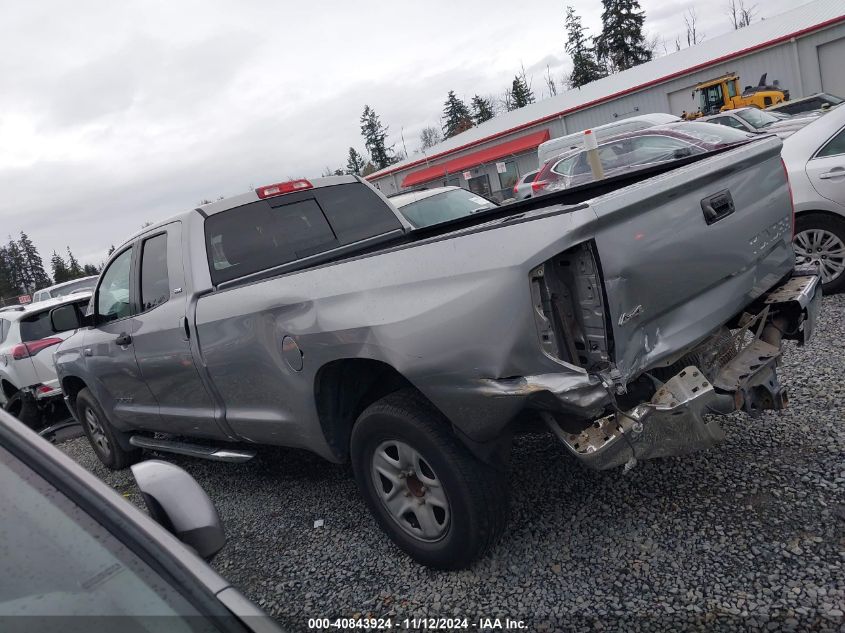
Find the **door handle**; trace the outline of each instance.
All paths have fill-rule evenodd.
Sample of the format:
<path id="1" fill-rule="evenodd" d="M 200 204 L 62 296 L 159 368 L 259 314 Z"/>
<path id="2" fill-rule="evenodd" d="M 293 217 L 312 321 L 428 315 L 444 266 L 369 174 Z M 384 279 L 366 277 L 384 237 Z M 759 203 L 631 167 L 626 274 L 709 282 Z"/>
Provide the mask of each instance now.
<path id="1" fill-rule="evenodd" d="M 132 337 L 126 333 L 122 333 L 115 339 L 115 343 L 120 346 L 126 346 L 132 344 Z"/>
<path id="2" fill-rule="evenodd" d="M 819 177 L 821 179 L 830 179 L 838 177 L 845 177 L 845 168 L 838 167 L 831 170 L 831 171 L 820 174 Z"/>

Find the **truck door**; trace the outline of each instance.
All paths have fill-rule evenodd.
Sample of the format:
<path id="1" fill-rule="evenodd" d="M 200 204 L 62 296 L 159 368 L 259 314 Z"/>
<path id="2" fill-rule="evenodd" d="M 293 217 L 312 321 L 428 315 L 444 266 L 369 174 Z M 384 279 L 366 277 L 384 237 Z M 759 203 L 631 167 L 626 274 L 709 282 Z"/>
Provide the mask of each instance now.
<path id="1" fill-rule="evenodd" d="M 138 305 L 137 328 L 132 337 L 136 358 L 144 379 L 158 402 L 159 410 L 158 430 L 169 433 L 216 438 L 226 438 L 214 418 L 214 403 L 201 380 L 193 359 L 190 344 L 190 333 L 186 317 L 187 295 L 184 269 L 182 261 L 181 222 L 176 222 L 163 226 L 160 231 L 143 237 L 139 247 Z"/>
<path id="2" fill-rule="evenodd" d="M 98 401 L 113 421 L 136 428 L 147 428 L 158 420 L 158 405 L 142 377 L 135 357 L 132 340 L 138 322 L 133 316 L 135 299 L 132 284 L 132 280 L 135 269 L 135 245 L 128 247 L 113 258 L 101 276 L 99 284 L 95 292 L 93 303 L 96 326 L 84 332 L 83 352 L 89 375 L 94 376 L 92 390 Z"/>

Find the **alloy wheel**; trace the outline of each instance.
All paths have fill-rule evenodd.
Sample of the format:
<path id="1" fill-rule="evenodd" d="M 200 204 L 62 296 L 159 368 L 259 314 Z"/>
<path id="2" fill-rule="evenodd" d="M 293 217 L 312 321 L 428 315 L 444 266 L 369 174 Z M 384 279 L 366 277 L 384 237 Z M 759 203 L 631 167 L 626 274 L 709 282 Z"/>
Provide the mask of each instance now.
<path id="1" fill-rule="evenodd" d="M 793 245 L 797 264 L 812 264 L 816 266 L 821 276 L 823 283 L 830 283 L 839 278 L 845 270 L 845 244 L 835 233 L 822 229 L 807 229 L 796 234 Z"/>
<path id="2" fill-rule="evenodd" d="M 419 452 L 406 443 L 398 440 L 387 440 L 378 446 L 372 456 L 371 477 L 376 493 L 391 517 L 404 531 L 418 539 L 431 542 L 441 539 L 448 531 L 450 516 L 450 505 L 442 484 L 431 466 Z"/>
<path id="3" fill-rule="evenodd" d="M 91 440 L 95 447 L 104 457 L 108 457 L 111 453 L 110 444 L 101 423 L 98 418 L 97 414 L 90 407 L 85 409 L 84 417 L 86 425 L 90 434 Z"/>

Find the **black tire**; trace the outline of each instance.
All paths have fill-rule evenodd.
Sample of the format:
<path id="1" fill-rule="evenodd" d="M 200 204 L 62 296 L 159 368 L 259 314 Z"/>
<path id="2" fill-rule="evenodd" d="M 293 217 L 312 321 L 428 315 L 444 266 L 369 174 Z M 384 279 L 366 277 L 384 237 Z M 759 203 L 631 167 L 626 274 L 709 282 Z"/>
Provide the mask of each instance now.
<path id="1" fill-rule="evenodd" d="M 140 460 L 142 450 L 137 448 L 127 450 L 123 447 L 127 439 L 126 434 L 114 428 L 109 421 L 101 407 L 88 388 L 84 388 L 77 394 L 76 401 L 77 415 L 84 432 L 97 456 L 106 467 L 115 470 L 122 470 Z"/>
<path id="2" fill-rule="evenodd" d="M 508 481 L 503 473 L 477 459 L 453 434 L 449 421 L 424 398 L 414 390 L 403 390 L 389 395 L 371 405 L 361 414 L 353 428 L 351 439 L 352 466 L 359 489 L 378 523 L 395 544 L 423 565 L 440 569 L 463 569 L 490 550 L 504 532 L 508 513 Z M 413 507 L 403 513 L 408 519 L 396 519 L 380 496 L 392 492 L 392 482 L 389 491 L 385 492 L 385 477 L 377 483 L 373 465 L 378 448 L 397 442 L 412 449 L 421 460 L 417 469 L 419 476 L 406 474 L 395 496 L 403 495 Z M 427 539 L 412 533 L 414 520 L 421 531 L 416 511 L 425 509 L 415 505 L 437 508 L 428 505 L 436 487 L 448 501 L 448 515 L 442 511 L 430 515 L 443 522 L 434 526 L 443 532 L 434 538 Z M 427 488 L 424 484 L 419 495 L 410 491 L 418 489 L 421 480 L 438 483 Z"/>
<path id="3" fill-rule="evenodd" d="M 810 263 L 798 256 L 800 247 L 799 234 L 805 231 L 824 231 L 833 235 L 845 246 L 845 219 L 821 213 L 805 213 L 797 216 L 795 232 L 796 236 L 795 246 L 796 250 L 796 263 L 801 266 Z M 823 293 L 827 295 L 836 293 L 845 289 L 845 269 L 838 276 L 822 284 Z"/>
<path id="4" fill-rule="evenodd" d="M 5 406 L 4 409 L 31 429 L 36 430 L 42 426 L 42 417 L 37 405 L 32 397 L 18 390 L 10 397 Z"/>

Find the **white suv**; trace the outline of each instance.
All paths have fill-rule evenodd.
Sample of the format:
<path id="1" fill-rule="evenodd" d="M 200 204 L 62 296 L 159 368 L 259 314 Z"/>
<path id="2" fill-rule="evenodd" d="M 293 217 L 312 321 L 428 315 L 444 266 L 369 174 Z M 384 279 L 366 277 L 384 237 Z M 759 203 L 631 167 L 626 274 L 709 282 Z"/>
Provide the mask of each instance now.
<path id="1" fill-rule="evenodd" d="M 0 403 L 8 411 L 32 428 L 40 427 L 45 417 L 55 413 L 62 413 L 64 405 L 61 389 L 55 371 L 53 356 L 56 346 L 72 334 L 74 330 L 58 331 L 53 328 L 50 317 L 50 310 L 58 306 L 75 302 L 84 313 L 92 292 L 84 292 L 70 295 L 0 312 Z"/>
<path id="2" fill-rule="evenodd" d="M 92 292 L 99 275 L 94 275 L 60 283 L 37 291 L 32 295 L 32 303 L 38 303 L 53 298 L 63 297 L 72 294 L 81 294 L 83 292 Z"/>

